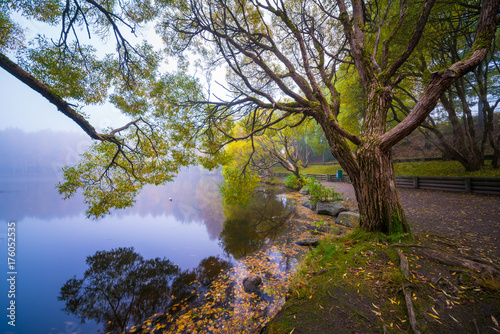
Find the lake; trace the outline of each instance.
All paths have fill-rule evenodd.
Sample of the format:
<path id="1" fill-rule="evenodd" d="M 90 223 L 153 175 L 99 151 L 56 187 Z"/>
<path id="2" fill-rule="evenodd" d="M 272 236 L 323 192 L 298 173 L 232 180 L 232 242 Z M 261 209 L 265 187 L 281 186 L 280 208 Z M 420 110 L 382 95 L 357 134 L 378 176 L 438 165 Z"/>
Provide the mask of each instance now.
<path id="1" fill-rule="evenodd" d="M 2 310 L 1 333 L 95 333 L 100 330 L 117 332 L 148 319 L 158 326 L 193 317 L 188 311 L 191 307 L 204 308 L 206 303 L 203 298 L 221 274 L 232 278 L 232 283 L 225 286 L 231 297 L 220 304 L 242 313 L 241 305 L 246 297 L 235 289 L 244 274 L 251 272 L 247 256 L 263 248 L 280 233 L 286 217 L 290 216 L 294 206 L 284 198 L 267 191 L 258 192 L 248 208 L 228 207 L 223 204 L 217 188 L 222 179 L 219 174 L 202 173 L 195 167 L 180 174 L 175 181 L 159 187 L 146 187 L 138 197 L 134 207 L 117 211 L 100 220 L 86 219 L 84 199 L 79 196 L 63 201 L 55 188 L 57 177 L 34 178 L 6 177 L 0 178 L 0 198 L 1 248 L 0 265 L 4 272 L 4 283 L 9 277 L 7 240 L 8 224 L 15 225 L 15 285 L 2 284 Z M 284 259 L 280 251 L 269 249 L 265 256 L 274 266 L 276 272 L 268 273 L 270 277 L 281 277 L 291 270 L 290 258 Z M 257 296 L 268 308 L 284 299 L 281 291 L 278 300 L 270 285 L 263 284 L 269 290 Z M 15 299 L 15 327 L 8 324 L 7 307 Z M 233 317 L 231 312 L 224 320 L 221 316 L 217 326 Z M 15 297 L 9 298 L 9 288 L 15 288 Z M 162 314 L 151 320 L 152 314 Z"/>

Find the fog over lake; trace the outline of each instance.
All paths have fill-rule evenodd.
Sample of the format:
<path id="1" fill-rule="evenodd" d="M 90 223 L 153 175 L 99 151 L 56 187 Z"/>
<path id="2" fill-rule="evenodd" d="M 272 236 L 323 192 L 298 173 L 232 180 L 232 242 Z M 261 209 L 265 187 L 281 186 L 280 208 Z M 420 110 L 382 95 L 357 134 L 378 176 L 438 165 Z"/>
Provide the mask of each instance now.
<path id="1" fill-rule="evenodd" d="M 146 261 L 157 258 L 165 260 L 176 280 L 175 287 L 179 292 L 185 286 L 191 286 L 194 273 L 199 282 L 210 282 L 214 273 L 210 268 L 229 268 L 245 255 L 258 249 L 278 233 L 281 224 L 277 220 L 287 207 L 286 201 L 275 198 L 273 194 L 260 193 L 248 210 L 223 206 L 218 186 L 222 179 L 219 171 L 209 172 L 198 167 L 184 168 L 174 181 L 161 186 L 145 186 L 133 207 L 114 211 L 110 215 L 98 220 L 86 218 L 84 198 L 80 195 L 63 201 L 55 186 L 61 179 L 60 166 L 77 162 L 77 157 L 90 142 L 85 136 L 45 131 L 34 133 L 24 133 L 18 130 L 0 131 L 2 159 L 0 163 L 0 242 L 0 266 L 7 275 L 7 224 L 14 222 L 16 226 L 16 245 L 15 268 L 17 272 L 15 289 L 16 315 L 16 327 L 9 326 L 6 321 L 0 322 L 0 333 L 94 333 L 108 322 L 104 307 L 100 316 L 72 312 L 61 298 L 61 287 L 70 285 L 72 278 L 81 278 L 89 268 L 86 262 L 91 256 L 107 262 L 130 251 Z M 158 308 L 175 302 L 168 293 L 165 296 L 147 304 L 149 308 L 138 313 L 138 318 L 123 320 L 129 324 L 138 319 L 141 312 L 156 312 Z M 1 303 L 6 308 L 10 301 L 5 290 L 2 294 Z M 166 280 L 167 288 L 174 289 L 172 281 Z M 132 303 L 134 298 L 120 302 Z M 85 323 L 80 322 L 86 317 Z"/>

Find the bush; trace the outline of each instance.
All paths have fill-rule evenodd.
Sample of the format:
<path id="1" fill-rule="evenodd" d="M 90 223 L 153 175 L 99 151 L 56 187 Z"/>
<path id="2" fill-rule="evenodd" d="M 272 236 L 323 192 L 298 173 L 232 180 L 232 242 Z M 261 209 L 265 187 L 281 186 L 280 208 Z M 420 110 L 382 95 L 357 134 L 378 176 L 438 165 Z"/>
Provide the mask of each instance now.
<path id="1" fill-rule="evenodd" d="M 288 176 L 284 179 L 284 183 L 286 187 L 296 190 L 300 190 L 305 184 L 305 182 L 304 177 L 297 178 L 294 174 Z"/>
<path id="2" fill-rule="evenodd" d="M 267 179 L 263 181 L 265 184 L 272 185 L 279 185 L 283 183 L 282 181 L 276 178 L 269 178 L 271 179 Z"/>
<path id="3" fill-rule="evenodd" d="M 333 188 L 331 189 L 324 187 L 319 181 L 314 178 L 306 178 L 305 180 L 307 189 L 309 190 L 310 197 L 310 201 L 314 206 L 320 201 L 338 201 L 342 200 L 341 194 L 337 193 Z"/>

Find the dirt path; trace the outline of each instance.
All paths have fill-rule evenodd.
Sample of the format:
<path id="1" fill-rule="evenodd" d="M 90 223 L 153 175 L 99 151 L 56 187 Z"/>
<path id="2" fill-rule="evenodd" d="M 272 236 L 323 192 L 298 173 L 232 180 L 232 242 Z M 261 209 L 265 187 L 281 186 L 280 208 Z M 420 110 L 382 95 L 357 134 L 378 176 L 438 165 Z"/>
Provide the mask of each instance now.
<path id="1" fill-rule="evenodd" d="M 413 233 L 431 238 L 438 242 L 455 245 L 460 252 L 470 255 L 481 256 L 499 264 L 500 254 L 500 196 L 492 196 L 416 189 L 398 188 L 399 196 L 406 213 Z M 339 192 L 344 194 L 344 200 L 355 206 L 356 202 L 354 190 L 351 183 L 324 182 L 325 185 L 332 186 Z"/>

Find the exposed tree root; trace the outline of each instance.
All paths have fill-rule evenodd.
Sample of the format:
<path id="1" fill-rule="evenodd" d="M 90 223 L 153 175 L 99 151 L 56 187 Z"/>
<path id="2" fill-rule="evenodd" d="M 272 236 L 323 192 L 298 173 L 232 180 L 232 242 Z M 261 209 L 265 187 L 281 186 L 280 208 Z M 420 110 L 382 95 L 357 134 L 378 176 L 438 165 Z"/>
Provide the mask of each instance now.
<path id="1" fill-rule="evenodd" d="M 454 266 L 458 266 L 475 271 L 481 273 L 485 273 L 490 274 L 494 276 L 500 276 L 500 266 L 485 259 L 473 256 L 465 255 L 453 255 L 440 252 L 429 249 L 422 245 L 418 244 L 395 244 L 391 246 L 397 248 L 405 247 L 409 247 L 424 248 L 419 250 L 420 254 L 430 259 L 443 264 L 448 265 Z M 400 251 L 398 248 L 398 255 Z"/>
<path id="2" fill-rule="evenodd" d="M 391 247 L 397 248 L 410 247 L 425 248 L 426 246 L 419 244 L 392 244 Z"/>
<path id="3" fill-rule="evenodd" d="M 400 264 L 401 270 L 406 278 L 409 278 L 409 265 L 407 260 L 402 253 L 401 250 L 398 249 L 396 250 L 399 256 L 400 260 Z"/>
<path id="4" fill-rule="evenodd" d="M 407 307 L 410 324 L 414 334 L 420 334 L 417 323 L 416 318 L 415 312 L 411 296 L 411 289 L 403 285 L 403 291 Z M 401 270 L 406 278 L 409 279 L 409 265 L 407 260 L 403 254 L 402 254 L 401 250 L 397 249 L 397 252 L 400 259 L 400 264 Z"/>
<path id="5" fill-rule="evenodd" d="M 404 296 L 405 294 L 405 299 L 407 306 L 408 314 L 410 322 L 411 327 L 414 333 L 416 334 L 420 334 L 416 320 L 415 310 L 414 309 L 411 296 L 411 289 L 409 288 L 403 288 Z"/>
<path id="6" fill-rule="evenodd" d="M 500 271 L 496 268 L 497 266 L 484 260 L 480 262 L 475 260 L 471 260 L 462 256 L 452 255 L 428 249 L 422 249 L 418 252 L 422 255 L 428 258 L 440 263 L 453 266 L 458 266 L 472 270 L 481 273 L 486 273 L 490 274 L 494 276 L 500 276 Z"/>

